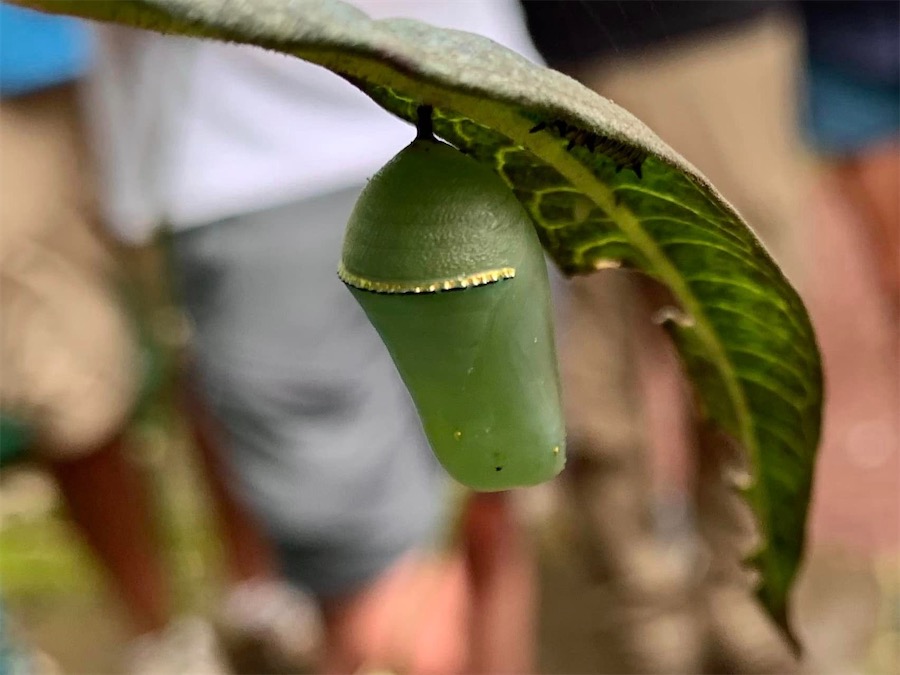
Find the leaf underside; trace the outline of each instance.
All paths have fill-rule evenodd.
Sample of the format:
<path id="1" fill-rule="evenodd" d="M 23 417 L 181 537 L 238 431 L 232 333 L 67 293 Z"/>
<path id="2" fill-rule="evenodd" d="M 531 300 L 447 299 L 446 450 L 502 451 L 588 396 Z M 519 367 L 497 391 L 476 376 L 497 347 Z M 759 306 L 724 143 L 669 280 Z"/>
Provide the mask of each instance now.
<path id="1" fill-rule="evenodd" d="M 435 133 L 473 157 L 494 167 L 529 211 L 545 249 L 565 274 L 586 274 L 614 263 L 636 268 L 668 286 L 685 317 L 669 326 L 704 414 L 743 447 L 753 482 L 739 486 L 756 517 L 762 543 L 748 560 L 760 573 L 759 597 L 777 623 L 787 631 L 787 597 L 801 557 L 822 405 L 821 363 L 812 327 L 801 299 L 738 214 L 696 170 L 632 115 L 562 74 L 534 64 L 483 37 L 400 19 L 373 21 L 357 9 L 334 0 L 14 0 L 27 6 L 161 31 L 260 45 L 317 63 L 348 79 L 390 112 L 414 123 L 419 104 L 433 105 Z"/>

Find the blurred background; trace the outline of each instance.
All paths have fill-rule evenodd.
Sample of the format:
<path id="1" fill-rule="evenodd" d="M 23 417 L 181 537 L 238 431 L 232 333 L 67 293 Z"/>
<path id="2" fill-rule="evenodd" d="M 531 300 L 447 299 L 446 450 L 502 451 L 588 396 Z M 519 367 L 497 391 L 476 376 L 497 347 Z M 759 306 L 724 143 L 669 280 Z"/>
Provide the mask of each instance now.
<path id="1" fill-rule="evenodd" d="M 557 329 L 570 428 L 570 476 L 519 494 L 474 498 L 449 485 L 430 458 L 408 400 L 382 347 L 335 275 L 342 227 L 365 180 L 413 138 L 411 131 L 330 73 L 261 50 L 164 37 L 41 15 L 0 2 L 0 368 L 2 467 L 0 474 L 0 673 L 403 672 L 615 673 L 732 672 L 900 673 L 900 3 L 886 1 L 778 2 L 644 0 L 601 2 L 353 0 L 372 17 L 404 16 L 476 32 L 572 76 L 635 114 L 706 175 L 749 221 L 800 292 L 811 314 L 825 362 L 826 407 L 809 524 L 807 558 L 794 594 L 793 619 L 807 651 L 799 666 L 750 600 L 745 581 L 715 572 L 719 551 L 703 534 L 735 505 L 705 489 L 686 388 L 671 347 L 651 320 L 653 298 L 631 275 L 610 270 L 585 280 L 553 279 L 560 313 Z"/>

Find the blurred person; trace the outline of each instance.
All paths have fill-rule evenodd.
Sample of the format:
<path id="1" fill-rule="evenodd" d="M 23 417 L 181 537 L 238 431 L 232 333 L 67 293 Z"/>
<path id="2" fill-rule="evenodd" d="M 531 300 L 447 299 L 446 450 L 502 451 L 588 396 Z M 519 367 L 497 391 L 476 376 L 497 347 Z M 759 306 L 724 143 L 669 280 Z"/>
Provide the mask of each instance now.
<path id="1" fill-rule="evenodd" d="M 745 532 L 737 498 L 718 489 L 722 459 L 711 446 L 697 453 L 698 479 L 686 477 L 687 449 L 699 443 L 674 353 L 647 315 L 669 301 L 655 285 L 619 269 L 565 283 L 560 348 L 569 433 L 570 466 L 566 482 L 590 528 L 593 572 L 610 588 L 615 615 L 610 639 L 624 669 L 633 672 L 745 672 L 787 672 L 795 666 L 788 649 L 751 596 L 740 561 L 752 538 Z M 807 178 L 796 121 L 796 91 L 801 35 L 782 2 L 710 1 L 554 2 L 523 0 L 532 39 L 546 61 L 637 116 L 673 148 L 701 170 L 748 221 L 794 282 L 804 276 L 799 244 Z M 653 462 L 667 474 L 663 510 L 669 525 L 688 544 L 678 557 L 662 542 L 654 509 L 650 467 Z M 700 562 L 708 567 L 700 594 L 693 577 Z M 703 543 L 699 550 L 692 532 L 696 524 Z M 678 492 L 695 494 L 692 505 Z"/>
<path id="2" fill-rule="evenodd" d="M 860 215 L 876 264 L 876 275 L 894 314 L 900 313 L 900 3 L 888 1 L 809 1 L 799 2 L 806 38 L 806 51 L 804 120 L 808 138 L 814 150 L 821 156 L 846 199 Z"/>
<path id="3" fill-rule="evenodd" d="M 80 86 L 91 62 L 91 36 L 85 24 L 0 4 L 0 225 L 0 313 L 0 409 L 3 413 L 3 447 L 17 437 L 27 454 L 39 458 L 51 472 L 67 506 L 70 517 L 113 582 L 131 620 L 134 637 L 127 654 L 128 668 L 135 673 L 225 673 L 210 626 L 195 617 L 175 617 L 141 477 L 127 455 L 125 432 L 145 391 L 144 363 L 135 322 L 124 305 L 125 276 L 102 232 L 94 198 L 93 172 L 78 99 Z M 223 615 L 228 626 L 245 637 L 276 629 L 258 620 L 260 602 L 271 615 L 273 598 L 286 608 L 288 591 L 278 585 L 267 544 L 249 514 L 228 492 L 218 472 L 212 432 L 197 413 L 192 418 L 223 529 L 232 582 Z"/>
<path id="4" fill-rule="evenodd" d="M 181 300 L 193 326 L 194 394 L 206 400 L 225 433 L 233 484 L 261 519 L 277 547 L 281 568 L 288 580 L 319 598 L 326 622 L 325 672 L 354 672 L 361 668 L 393 667 L 405 672 L 528 672 L 534 667 L 528 551 L 506 495 L 475 496 L 463 524 L 471 556 L 440 559 L 429 554 L 446 511 L 447 480 L 427 447 L 409 397 L 383 344 L 336 274 L 343 230 L 364 182 L 415 136 L 413 128 L 392 118 L 342 79 L 318 67 L 256 48 L 180 39 L 107 28 L 94 90 L 94 119 L 103 151 L 105 213 L 123 240 L 140 243 L 161 225 L 171 229 L 171 259 Z M 531 49 L 517 5 L 509 1 L 483 0 L 458 3 L 369 0 L 354 3 L 376 17 L 399 16 L 481 33 L 522 52 Z M 469 612 L 477 626 L 466 646 L 461 623 Z"/>

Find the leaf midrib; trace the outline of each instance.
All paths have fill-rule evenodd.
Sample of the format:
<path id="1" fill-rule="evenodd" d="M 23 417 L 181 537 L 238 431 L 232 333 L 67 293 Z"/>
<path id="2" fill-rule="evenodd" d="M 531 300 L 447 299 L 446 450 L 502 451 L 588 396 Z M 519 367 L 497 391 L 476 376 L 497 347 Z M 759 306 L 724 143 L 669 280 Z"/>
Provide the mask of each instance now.
<path id="1" fill-rule="evenodd" d="M 691 291 L 683 277 L 641 225 L 639 219 L 624 205 L 615 205 L 612 189 L 605 186 L 587 167 L 564 151 L 560 145 L 550 140 L 545 142 L 533 142 L 528 145 L 543 158 L 553 155 L 553 165 L 560 173 L 610 215 L 616 224 L 629 238 L 630 243 L 644 255 L 658 279 L 665 283 L 682 304 L 682 309 L 695 321 L 691 329 L 706 346 L 709 351 L 704 355 L 715 363 L 722 374 L 733 404 L 740 427 L 740 439 L 748 451 L 752 474 L 755 478 L 754 489 L 747 490 L 748 497 L 753 499 L 754 512 L 765 521 L 759 524 L 764 530 L 763 535 L 767 534 L 769 509 L 757 499 L 760 484 L 758 480 L 758 447 L 753 431 L 750 410 L 739 383 L 737 372 L 730 360 L 724 346 L 703 310 L 703 305 Z"/>

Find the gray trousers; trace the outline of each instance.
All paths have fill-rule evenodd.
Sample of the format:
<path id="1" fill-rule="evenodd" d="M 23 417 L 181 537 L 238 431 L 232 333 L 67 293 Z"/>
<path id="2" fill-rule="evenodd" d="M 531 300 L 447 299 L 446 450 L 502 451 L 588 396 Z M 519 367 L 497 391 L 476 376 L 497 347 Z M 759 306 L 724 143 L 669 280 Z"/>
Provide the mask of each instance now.
<path id="1" fill-rule="evenodd" d="M 374 578 L 404 552 L 433 536 L 440 513 L 446 481 L 424 438 L 412 403 L 383 344 L 336 273 L 344 227 L 360 189 L 353 189 L 228 219 L 175 234 L 173 248 L 173 264 L 183 303 L 193 324 L 197 383 L 225 432 L 225 452 L 240 491 L 276 541 L 287 578 L 323 597 L 348 592 Z"/>

